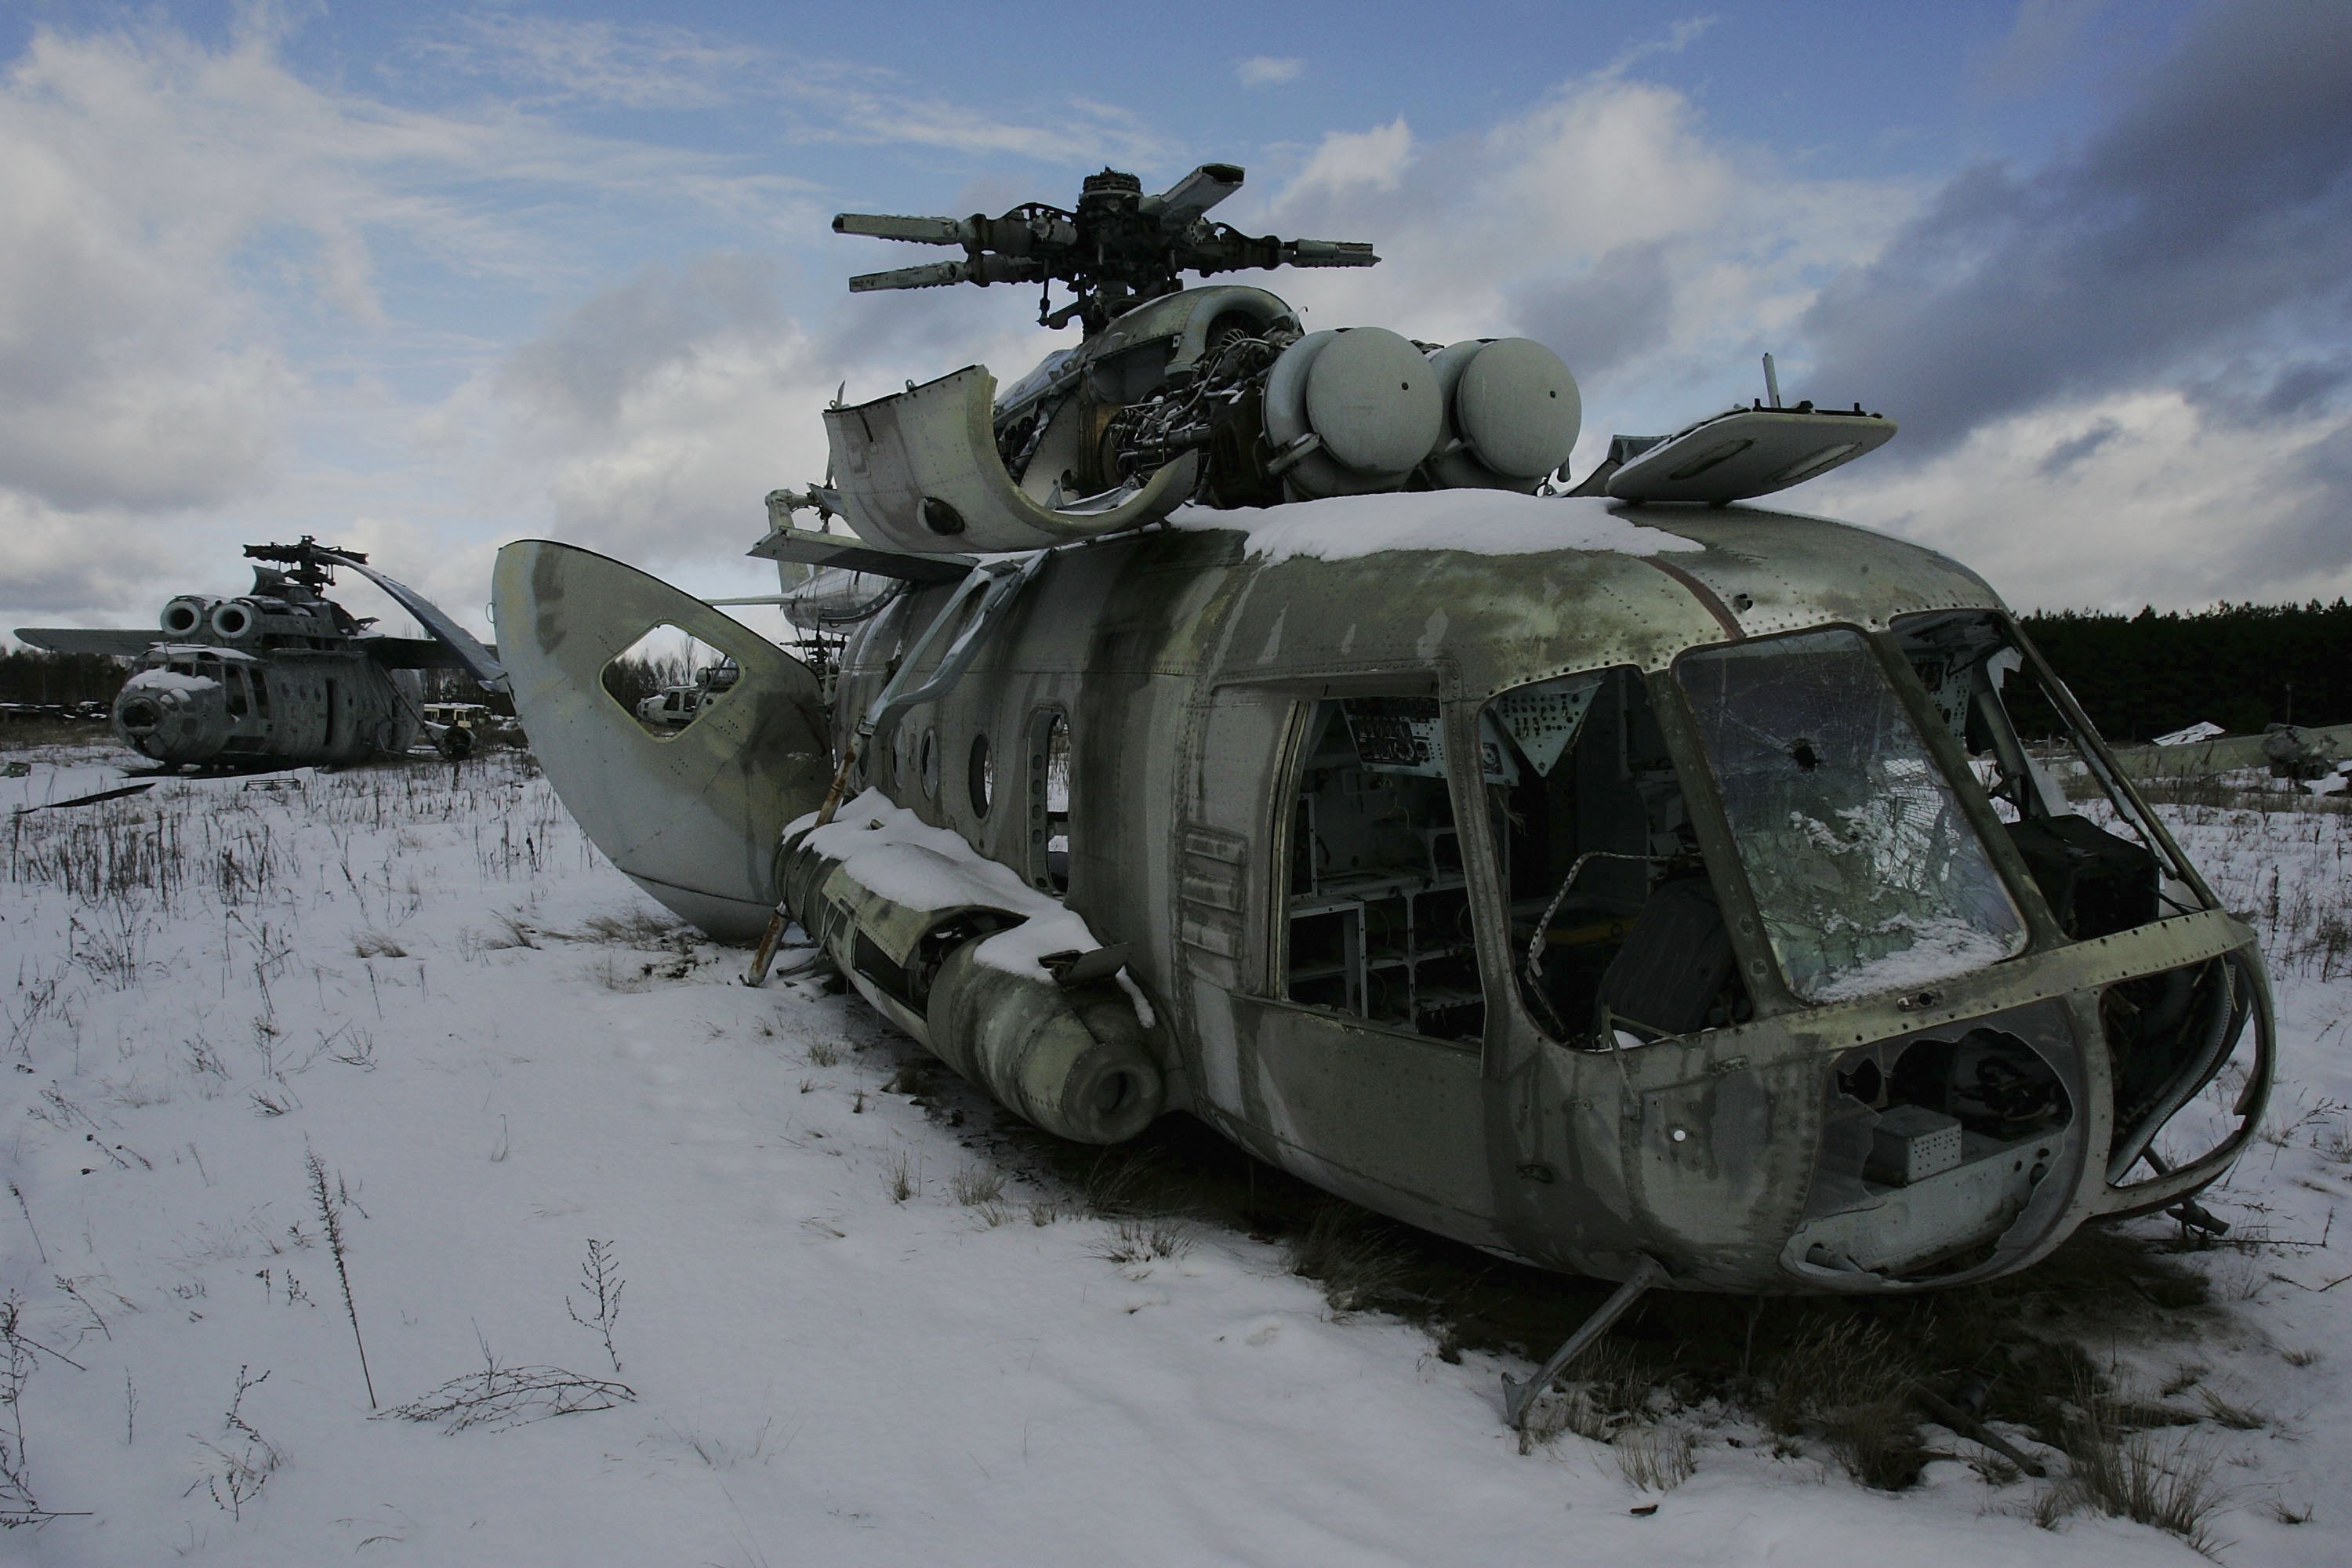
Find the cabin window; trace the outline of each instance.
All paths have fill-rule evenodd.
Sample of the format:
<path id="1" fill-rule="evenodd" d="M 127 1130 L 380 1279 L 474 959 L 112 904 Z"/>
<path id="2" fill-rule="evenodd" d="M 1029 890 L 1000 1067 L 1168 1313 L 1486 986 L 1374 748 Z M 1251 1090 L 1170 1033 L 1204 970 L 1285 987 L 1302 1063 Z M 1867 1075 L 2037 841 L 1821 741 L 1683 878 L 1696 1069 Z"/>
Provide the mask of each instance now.
<path id="1" fill-rule="evenodd" d="M 1441 1039 L 1475 1044 L 1483 1036 L 1485 1015 L 1460 841 L 1449 786 L 1450 767 L 1439 704 L 1433 697 L 1386 697 L 1325 700 L 1313 711 L 1295 796 L 1286 924 L 1288 999 Z"/>
<path id="2" fill-rule="evenodd" d="M 1508 905 L 1511 963 L 1523 1003 L 1540 1026 L 1562 1042 L 1607 1048 L 1740 1023 L 1752 1012 L 1671 756 L 1640 671 L 1623 667 L 1551 679 L 1503 692 L 1487 703 L 1481 717 L 1482 747 L 1490 754 L 1486 795 Z"/>
<path id="3" fill-rule="evenodd" d="M 1769 939 L 1792 992 L 1812 1003 L 1835 1001 L 1944 979 L 2013 955 L 2026 944 L 2024 923 L 1960 801 L 1909 717 L 1873 648 L 1858 631 L 1828 629 L 1699 650 L 1679 659 L 1675 673 L 1686 695 Z"/>
<path id="4" fill-rule="evenodd" d="M 226 711 L 233 718 L 242 719 L 247 712 L 247 671 L 241 667 L 227 667 L 224 673 Z"/>
<path id="5" fill-rule="evenodd" d="M 1059 897 L 1066 893 L 1069 883 L 1072 757 L 1069 722 L 1064 711 L 1048 708 L 1031 716 L 1028 763 L 1029 873 L 1033 886 Z"/>
<path id="6" fill-rule="evenodd" d="M 917 769 L 919 786 L 926 800 L 937 800 L 940 783 L 940 770 L 937 741 L 935 728 L 925 726 L 919 743 Z"/>
<path id="7" fill-rule="evenodd" d="M 650 735 L 665 742 L 686 732 L 735 684 L 739 671 L 729 657 L 673 624 L 658 622 L 608 660 L 599 675 L 603 689 Z"/>
<path id="8" fill-rule="evenodd" d="M 993 763 L 988 737 L 983 733 L 974 736 L 969 754 L 967 785 L 971 809 L 976 816 L 985 818 L 992 804 L 993 784 Z"/>

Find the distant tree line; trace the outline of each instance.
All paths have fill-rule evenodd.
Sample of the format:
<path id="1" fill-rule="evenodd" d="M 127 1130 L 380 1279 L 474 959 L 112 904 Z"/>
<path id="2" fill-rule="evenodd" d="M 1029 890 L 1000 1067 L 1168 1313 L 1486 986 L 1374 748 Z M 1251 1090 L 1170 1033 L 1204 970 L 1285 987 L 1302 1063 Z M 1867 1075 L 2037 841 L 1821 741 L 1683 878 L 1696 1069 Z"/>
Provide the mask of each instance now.
<path id="1" fill-rule="evenodd" d="M 689 658 L 683 654 L 625 655 L 611 661 L 602 673 L 604 689 L 633 714 L 640 701 L 670 687 L 691 684 L 695 676 Z"/>
<path id="2" fill-rule="evenodd" d="M 93 700 L 110 703 L 129 675 L 130 661 L 100 654 L 59 654 L 18 647 L 0 653 L 0 702 L 65 704 Z"/>
<path id="3" fill-rule="evenodd" d="M 2116 742 L 2145 741 L 2207 720 L 2234 733 L 2260 732 L 2267 723 L 2287 721 L 2316 725 L 2352 721 L 2352 605 L 2339 597 L 2333 605 L 2269 605 L 2223 603 L 2205 611 L 2158 613 L 2146 607 L 2135 616 L 2077 610 L 2022 616 L 2023 627 L 2104 735 Z M 2019 712 L 2021 727 L 2045 730 L 2051 716 Z"/>

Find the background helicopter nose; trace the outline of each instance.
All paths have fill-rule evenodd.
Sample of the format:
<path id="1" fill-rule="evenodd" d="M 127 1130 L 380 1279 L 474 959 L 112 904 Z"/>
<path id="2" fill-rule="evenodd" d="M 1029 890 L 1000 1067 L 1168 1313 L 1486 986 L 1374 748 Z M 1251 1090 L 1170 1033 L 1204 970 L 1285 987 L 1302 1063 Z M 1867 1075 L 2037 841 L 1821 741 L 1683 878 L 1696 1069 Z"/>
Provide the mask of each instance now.
<path id="1" fill-rule="evenodd" d="M 227 741 L 232 728 L 222 685 L 212 679 L 164 670 L 146 670 L 133 676 L 118 696 L 113 713 L 117 731 L 125 742 L 154 760 L 173 763 L 205 762 L 216 755 Z"/>

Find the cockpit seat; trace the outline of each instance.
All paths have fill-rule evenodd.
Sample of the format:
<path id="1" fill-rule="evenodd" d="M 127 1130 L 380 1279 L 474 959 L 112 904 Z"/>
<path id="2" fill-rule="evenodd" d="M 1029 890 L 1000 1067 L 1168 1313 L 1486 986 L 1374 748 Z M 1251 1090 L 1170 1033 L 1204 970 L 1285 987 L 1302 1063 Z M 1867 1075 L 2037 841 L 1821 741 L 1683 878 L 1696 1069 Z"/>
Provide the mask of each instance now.
<path id="1" fill-rule="evenodd" d="M 1653 893 L 1602 975 L 1597 997 L 1601 1029 L 1629 1026 L 1660 1036 L 1677 1036 L 1731 1020 L 1721 1016 L 1723 997 L 1735 978 L 1736 959 L 1714 890 L 1705 877 L 1688 877 L 1662 884 Z"/>

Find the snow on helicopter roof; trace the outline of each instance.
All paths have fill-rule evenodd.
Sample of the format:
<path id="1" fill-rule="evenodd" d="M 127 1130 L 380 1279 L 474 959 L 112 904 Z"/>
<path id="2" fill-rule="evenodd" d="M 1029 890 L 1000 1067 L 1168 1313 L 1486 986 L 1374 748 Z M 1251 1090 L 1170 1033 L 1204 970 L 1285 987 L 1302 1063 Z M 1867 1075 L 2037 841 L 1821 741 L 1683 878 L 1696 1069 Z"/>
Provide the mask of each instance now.
<path id="1" fill-rule="evenodd" d="M 1454 551 L 1493 556 L 1580 550 L 1645 556 L 1703 550 L 1703 544 L 1619 516 L 1625 503 L 1601 499 L 1543 497 L 1494 489 L 1454 489 L 1434 491 L 1379 493 L 1296 502 L 1257 512 L 1185 506 L 1167 519 L 1171 528 L 1244 531 L 1247 554 L 1275 563 L 1297 557 L 1342 561 L 1391 551 Z"/>

